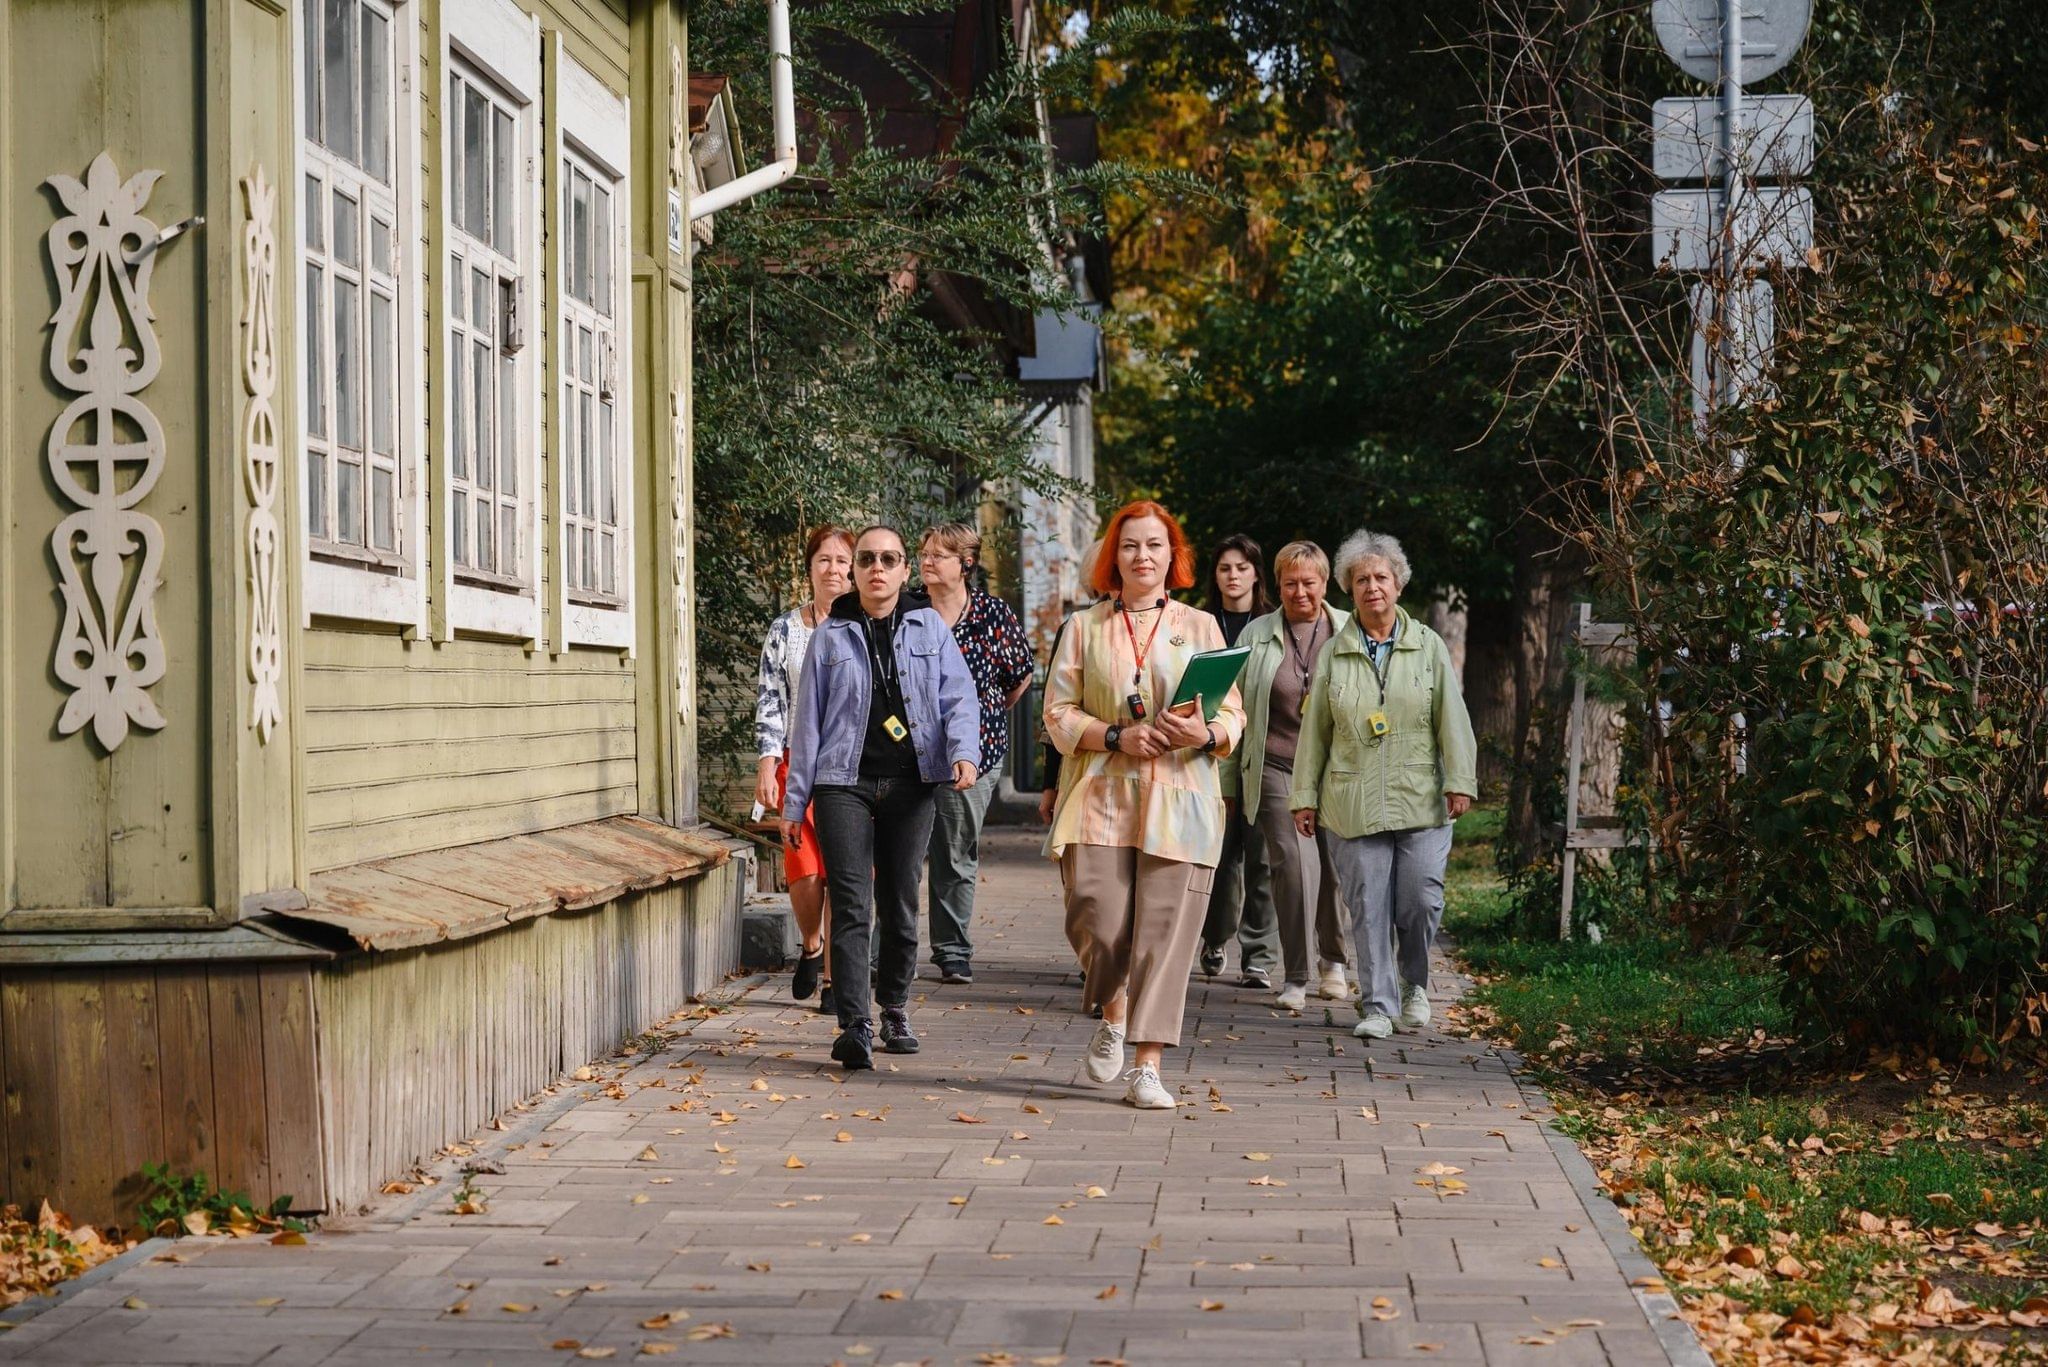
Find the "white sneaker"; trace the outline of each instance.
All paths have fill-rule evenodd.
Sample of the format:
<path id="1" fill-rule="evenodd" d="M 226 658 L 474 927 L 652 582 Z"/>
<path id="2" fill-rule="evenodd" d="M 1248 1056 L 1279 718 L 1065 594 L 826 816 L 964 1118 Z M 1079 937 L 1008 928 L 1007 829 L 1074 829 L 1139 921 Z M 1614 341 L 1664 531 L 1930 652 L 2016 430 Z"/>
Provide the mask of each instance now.
<path id="1" fill-rule="evenodd" d="M 1176 1109 L 1176 1102 L 1164 1087 L 1155 1068 L 1147 1064 L 1131 1070 L 1126 1076 L 1131 1080 L 1125 1099 L 1128 1105 L 1141 1109 Z"/>
<path id="2" fill-rule="evenodd" d="M 1099 1084 L 1111 1084 L 1124 1070 L 1124 1053 L 1125 1031 L 1124 1026 L 1111 1024 L 1106 1021 L 1099 1025 L 1091 1040 L 1086 1059 L 1086 1071 L 1090 1079 Z"/>
<path id="3" fill-rule="evenodd" d="M 1304 985 L 1290 983 L 1286 985 L 1277 993 L 1276 1002 L 1281 1009 L 1297 1013 L 1304 1010 L 1306 1003 L 1306 990 Z"/>
<path id="4" fill-rule="evenodd" d="M 1394 1035 L 1394 1025 L 1392 1019 L 1383 1012 L 1374 1011 L 1366 1015 L 1353 1030 L 1354 1037 L 1362 1038 L 1387 1039 Z"/>
<path id="5" fill-rule="evenodd" d="M 1431 1006 L 1426 988 L 1418 985 L 1409 985 L 1404 992 L 1400 1020 L 1402 1025 L 1414 1029 L 1420 1029 L 1427 1026 L 1431 1019 Z"/>
<path id="6" fill-rule="evenodd" d="M 1343 964 L 1325 963 L 1321 965 L 1318 992 L 1320 997 L 1330 1000 L 1343 1000 L 1348 994 L 1348 982 Z"/>

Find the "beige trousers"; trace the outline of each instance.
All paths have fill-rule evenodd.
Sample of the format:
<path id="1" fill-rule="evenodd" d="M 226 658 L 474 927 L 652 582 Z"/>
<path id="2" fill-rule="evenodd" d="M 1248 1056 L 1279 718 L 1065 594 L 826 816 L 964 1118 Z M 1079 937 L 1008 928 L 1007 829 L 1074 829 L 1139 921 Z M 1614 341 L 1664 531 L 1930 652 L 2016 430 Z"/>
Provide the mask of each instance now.
<path id="1" fill-rule="evenodd" d="M 1265 840 L 1287 984 L 1306 986 L 1311 982 L 1310 933 L 1312 927 L 1318 959 L 1335 964 L 1346 963 L 1339 898 L 1339 883 L 1325 836 L 1301 837 L 1288 807 L 1292 778 L 1291 770 L 1271 764 L 1264 766 L 1258 827 Z"/>
<path id="2" fill-rule="evenodd" d="M 1084 1004 L 1093 1011 L 1127 990 L 1126 1038 L 1133 1043 L 1179 1044 L 1188 982 L 1212 887 L 1215 870 L 1204 866 L 1160 858 L 1133 848 L 1078 844 L 1067 845 L 1061 861 L 1066 885 L 1066 932 L 1086 977 Z"/>

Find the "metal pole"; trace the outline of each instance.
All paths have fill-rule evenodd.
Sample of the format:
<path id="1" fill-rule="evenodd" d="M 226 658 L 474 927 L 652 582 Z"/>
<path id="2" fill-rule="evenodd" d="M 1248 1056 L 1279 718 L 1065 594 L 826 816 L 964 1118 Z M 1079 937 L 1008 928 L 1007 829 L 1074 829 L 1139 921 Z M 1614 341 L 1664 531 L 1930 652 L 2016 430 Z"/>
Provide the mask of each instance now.
<path id="1" fill-rule="evenodd" d="M 1738 359 L 1744 354 L 1741 333 L 1743 322 L 1735 297 L 1741 281 L 1737 220 L 1745 170 L 1742 164 L 1740 126 L 1742 106 L 1743 0 L 1720 0 L 1721 26 L 1720 142 L 1724 187 L 1718 299 L 1721 365 L 1720 402 L 1731 407 L 1738 401 Z"/>

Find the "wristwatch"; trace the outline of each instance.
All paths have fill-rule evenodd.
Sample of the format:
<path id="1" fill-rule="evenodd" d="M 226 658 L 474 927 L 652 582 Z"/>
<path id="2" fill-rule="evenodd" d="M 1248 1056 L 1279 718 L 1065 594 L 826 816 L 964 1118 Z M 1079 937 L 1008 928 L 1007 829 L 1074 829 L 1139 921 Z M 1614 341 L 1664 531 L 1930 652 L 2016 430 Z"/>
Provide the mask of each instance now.
<path id="1" fill-rule="evenodd" d="M 1222 739 L 1212 724 L 1205 727 L 1207 738 L 1200 749 L 1203 754 L 1212 754 Z"/>
<path id="2" fill-rule="evenodd" d="M 1118 751 L 1118 743 L 1124 728 L 1121 724 L 1115 723 L 1109 725 L 1104 734 L 1105 751 L 1114 752 Z"/>

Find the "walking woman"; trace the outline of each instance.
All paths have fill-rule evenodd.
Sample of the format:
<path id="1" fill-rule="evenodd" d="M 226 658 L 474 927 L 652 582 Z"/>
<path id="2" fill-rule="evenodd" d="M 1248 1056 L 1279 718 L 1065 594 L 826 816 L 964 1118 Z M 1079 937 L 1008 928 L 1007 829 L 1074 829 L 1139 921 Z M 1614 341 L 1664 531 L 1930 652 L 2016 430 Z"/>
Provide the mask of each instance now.
<path id="1" fill-rule="evenodd" d="M 1136 1047 L 1125 1100 L 1138 1108 L 1172 1110 L 1176 1104 L 1159 1077 L 1162 1050 L 1179 1043 L 1188 982 L 1227 822 L 1218 765 L 1238 744 L 1244 717 L 1234 685 L 1210 722 L 1199 704 L 1188 712 L 1167 709 L 1187 662 L 1199 651 L 1222 648 L 1222 634 L 1214 616 L 1166 597 L 1193 584 L 1193 555 L 1177 522 L 1157 503 L 1141 500 L 1118 511 L 1110 521 L 1091 579 L 1106 600 L 1074 614 L 1050 665 L 1044 716 L 1047 733 L 1064 758 L 1061 787 L 1046 848 L 1060 862 L 1067 891 L 1067 934 L 1085 973 L 1084 1006 L 1103 1013 L 1086 1057 L 1086 1072 L 1100 1084 L 1123 1073 L 1126 1038 Z"/>
<path id="2" fill-rule="evenodd" d="M 758 765 L 755 801 L 764 812 L 780 814 L 787 771 L 789 728 L 798 685 L 812 637 L 835 600 L 850 587 L 854 547 L 853 532 L 829 523 L 813 530 L 805 541 L 805 562 L 810 598 L 771 623 L 760 658 L 756 719 Z M 832 979 L 825 949 L 824 878 L 811 814 L 807 809 L 800 824 L 800 842 L 783 841 L 784 874 L 803 947 L 790 987 L 793 998 L 802 1001 L 819 992 L 819 1011 L 832 1011 Z"/>
<path id="3" fill-rule="evenodd" d="M 949 627 L 974 680 L 980 712 L 979 778 L 964 793 L 942 788 L 937 793 L 929 853 L 928 908 L 931 956 L 944 984 L 972 983 L 972 920 L 983 822 L 1009 748 L 1009 711 L 1029 687 L 1036 665 L 1021 622 L 1007 603 L 971 583 L 981 549 L 981 537 L 971 526 L 955 522 L 931 527 L 920 539 L 919 569 L 932 608 Z"/>
<path id="4" fill-rule="evenodd" d="M 817 844 L 824 860 L 832 915 L 831 952 L 839 1033 L 831 1056 L 849 1070 L 872 1068 L 871 965 L 882 1014 L 881 1045 L 891 1053 L 915 1053 L 920 1045 L 906 1015 L 917 950 L 916 890 L 931 831 L 934 788 L 949 781 L 957 792 L 972 788 L 981 751 L 979 711 L 970 674 L 949 629 L 921 596 L 904 593 L 909 561 L 901 534 L 884 525 L 866 528 L 854 542 L 854 592 L 839 597 L 813 639 L 795 711 L 782 816 L 784 839 L 799 844 L 806 803 L 814 803 Z"/>
<path id="5" fill-rule="evenodd" d="M 1383 1039 L 1392 1035 L 1396 1011 L 1403 1026 L 1420 1029 L 1430 1021 L 1429 954 L 1442 917 L 1445 871 L 1455 820 L 1469 809 L 1477 792 L 1475 739 L 1447 647 L 1436 633 L 1396 605 L 1412 570 L 1397 539 L 1361 530 L 1346 540 L 1336 558 L 1336 580 L 1350 595 L 1355 611 L 1352 624 L 1333 641 L 1316 666 L 1297 751 L 1290 805 L 1303 836 L 1326 832 L 1352 925 L 1363 995 L 1356 1036 Z"/>
<path id="6" fill-rule="evenodd" d="M 1200 968 L 1211 979 L 1223 973 L 1227 945 L 1234 938 L 1238 941 L 1241 985 L 1258 989 L 1271 987 L 1270 972 L 1278 958 L 1275 906 L 1266 851 L 1256 832 L 1235 818 L 1228 822 L 1203 929 Z M 1272 610 L 1266 587 L 1264 558 L 1259 542 L 1240 532 L 1223 538 L 1213 554 L 1209 579 L 1209 605 L 1221 627 L 1225 645 L 1236 646 L 1251 622 Z M 1234 818 L 1240 810 L 1241 785 L 1238 753 L 1223 760 L 1220 775 L 1225 804 Z"/>
<path id="7" fill-rule="evenodd" d="M 1284 958 L 1284 981 L 1276 1001 L 1284 1010 L 1302 1011 L 1311 982 L 1310 948 L 1317 950 L 1316 989 L 1326 999 L 1341 1000 L 1349 993 L 1337 883 L 1326 839 L 1298 832 L 1290 805 L 1295 757 L 1305 703 L 1319 657 L 1351 619 L 1348 613 L 1327 606 L 1328 558 L 1316 544 L 1299 540 L 1280 549 L 1274 562 L 1282 600 L 1281 609 L 1251 622 L 1241 641 L 1251 649 L 1240 681 L 1247 716 L 1241 759 L 1241 824 L 1251 832 L 1250 842 L 1265 849 Z"/>

